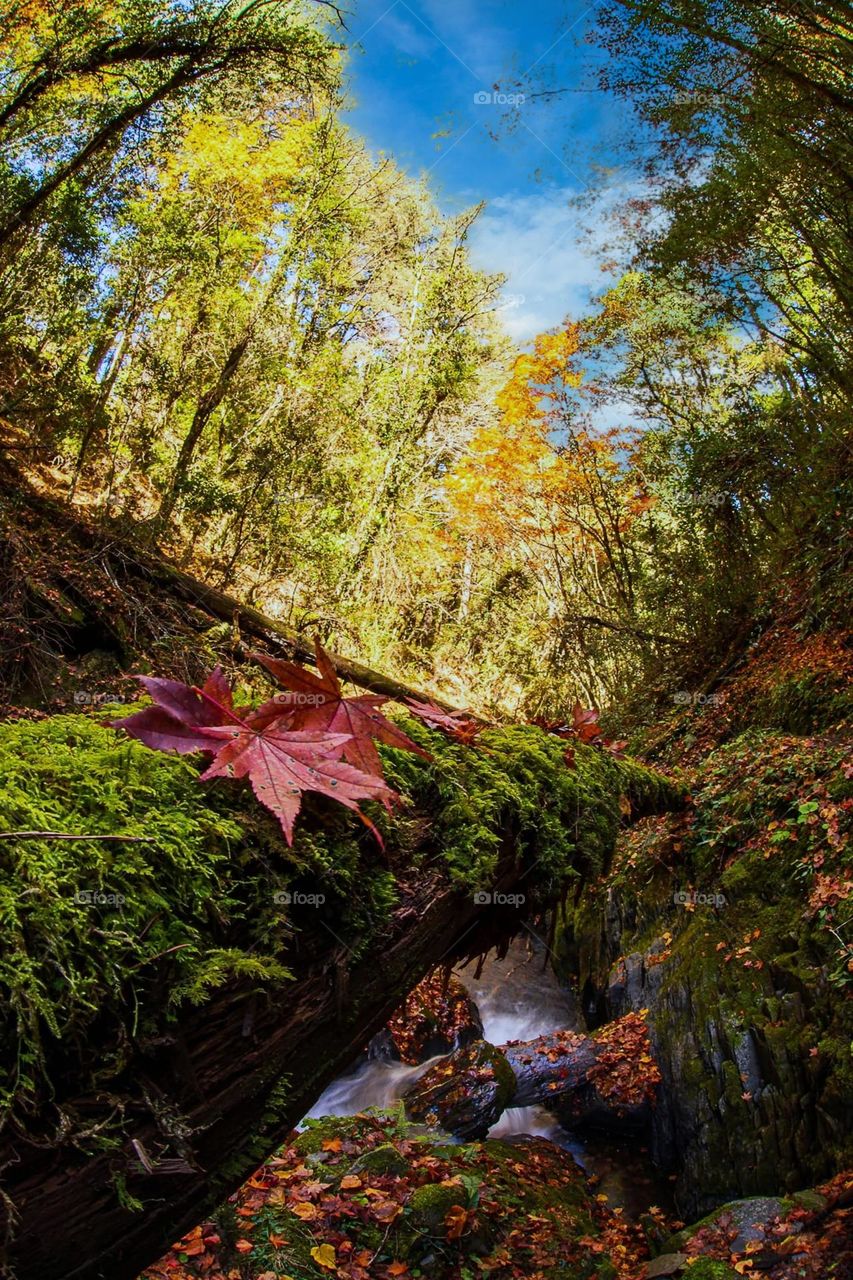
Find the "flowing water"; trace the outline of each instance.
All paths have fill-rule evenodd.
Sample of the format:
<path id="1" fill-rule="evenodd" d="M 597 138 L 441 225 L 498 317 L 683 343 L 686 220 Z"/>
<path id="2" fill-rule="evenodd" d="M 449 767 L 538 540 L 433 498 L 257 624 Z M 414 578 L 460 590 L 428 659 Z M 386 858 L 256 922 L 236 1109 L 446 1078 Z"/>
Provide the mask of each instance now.
<path id="1" fill-rule="evenodd" d="M 511 1040 L 528 1040 L 561 1028 L 575 1029 L 579 1022 L 571 994 L 560 986 L 549 965 L 544 947 L 536 940 L 516 939 L 503 960 L 489 956 L 478 979 L 473 964 L 456 972 L 478 1006 L 487 1041 L 501 1046 Z M 636 1217 L 651 1204 L 672 1208 L 668 1184 L 655 1170 L 644 1151 L 635 1144 L 622 1143 L 612 1137 L 581 1138 L 561 1126 L 554 1115 L 543 1107 L 509 1108 L 488 1135 L 516 1140 L 528 1135 L 544 1137 L 569 1152 L 588 1175 L 598 1178 L 597 1192 L 607 1195 L 611 1207 L 622 1207 L 627 1217 Z M 337 1078 L 318 1099 L 308 1116 L 351 1115 L 370 1107 L 392 1108 L 413 1081 L 425 1071 L 431 1062 L 412 1066 L 379 1058 L 362 1059 L 352 1070 Z"/>

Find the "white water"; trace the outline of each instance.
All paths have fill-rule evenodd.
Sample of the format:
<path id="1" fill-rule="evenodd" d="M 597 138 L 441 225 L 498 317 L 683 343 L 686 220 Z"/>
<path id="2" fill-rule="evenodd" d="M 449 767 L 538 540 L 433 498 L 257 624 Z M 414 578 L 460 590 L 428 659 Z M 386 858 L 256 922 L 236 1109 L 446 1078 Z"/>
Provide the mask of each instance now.
<path id="1" fill-rule="evenodd" d="M 579 1024 L 570 994 L 560 987 L 550 967 L 544 966 L 545 953 L 543 945 L 517 938 L 502 961 L 490 956 L 477 980 L 473 964 L 456 972 L 478 1006 L 486 1040 L 498 1046 L 513 1040 L 528 1040 L 560 1028 L 575 1029 Z M 597 1190 L 608 1195 L 611 1206 L 622 1206 L 630 1217 L 644 1211 L 649 1204 L 668 1202 L 668 1187 L 660 1182 L 646 1158 L 633 1147 L 622 1146 L 611 1139 L 593 1143 L 582 1141 L 561 1126 L 548 1109 L 535 1107 L 508 1109 L 489 1133 L 489 1137 L 516 1138 L 542 1136 L 569 1152 L 584 1171 L 599 1178 Z M 415 1066 L 380 1059 L 364 1060 L 329 1086 L 308 1114 L 312 1117 L 351 1115 L 371 1107 L 393 1108 L 407 1088 L 439 1057 Z"/>
<path id="2" fill-rule="evenodd" d="M 474 978 L 474 965 L 456 971 L 456 975 L 466 986 L 478 1008 L 483 1022 L 485 1039 L 498 1046 L 513 1040 L 527 1040 L 556 1029 L 575 1026 L 576 1020 L 568 996 L 560 987 L 550 969 L 543 969 L 543 948 L 539 945 L 529 948 L 523 940 L 516 940 L 503 960 L 488 959 L 478 980 Z M 310 1117 L 354 1114 L 369 1107 L 392 1108 L 411 1083 L 424 1072 L 435 1059 L 415 1066 L 379 1059 L 363 1061 L 353 1070 L 335 1080 L 326 1090 L 309 1113 Z M 532 1116 L 540 1111 L 552 1130 L 556 1126 L 553 1117 L 538 1107 L 514 1110 L 511 1120 L 506 1117 L 491 1131 L 493 1135 L 513 1133 L 545 1133 L 539 1128 L 530 1128 L 530 1124 L 542 1125 L 545 1121 Z"/>

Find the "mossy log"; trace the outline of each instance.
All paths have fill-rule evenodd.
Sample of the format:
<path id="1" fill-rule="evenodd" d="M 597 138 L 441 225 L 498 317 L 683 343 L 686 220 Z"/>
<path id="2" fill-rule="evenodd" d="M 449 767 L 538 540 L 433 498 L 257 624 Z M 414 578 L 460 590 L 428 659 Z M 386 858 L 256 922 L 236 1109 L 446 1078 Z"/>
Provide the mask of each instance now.
<path id="1" fill-rule="evenodd" d="M 22 1280 L 129 1280 L 227 1196 L 285 1136 L 333 1078 L 349 1065 L 417 983 L 436 966 L 501 945 L 584 877 L 600 874 L 622 821 L 679 805 L 682 792 L 659 774 L 588 748 L 578 748 L 574 770 L 565 767 L 562 743 L 532 729 L 487 730 L 476 749 L 450 744 L 415 723 L 405 728 L 434 754 L 431 763 L 392 750 L 382 753 L 388 781 L 406 800 L 394 821 L 372 813 L 386 840 L 383 853 L 357 821 L 329 804 L 307 802 L 292 851 L 285 847 L 273 819 L 235 786 L 198 787 L 195 763 L 152 753 L 102 726 L 94 713 L 0 724 L 0 824 L 5 832 L 58 832 L 94 840 L 0 840 L 0 1206 L 0 1268 Z M 144 669 L 195 681 L 217 660 L 237 668 L 246 658 L 245 635 L 268 651 L 309 658 L 308 645 L 286 627 L 138 548 L 128 529 L 88 527 L 76 514 L 31 493 L 5 505 L 0 551 L 13 588 L 0 611 L 0 632 L 15 638 L 0 662 L 8 693 L 43 710 L 79 700 L 128 696 L 128 673 Z M 342 675 L 395 698 L 417 691 L 342 660 Z M 524 901 L 482 907 L 474 896 L 481 889 Z M 301 897 L 326 896 L 322 908 L 302 903 Z"/>
<path id="2" fill-rule="evenodd" d="M 349 1065 L 417 983 L 433 968 L 507 942 L 528 918 L 549 909 L 581 875 L 597 875 L 624 820 L 626 794 L 638 814 L 679 802 L 679 792 L 658 775 L 589 747 L 578 750 L 574 769 L 565 768 L 561 743 L 534 729 L 489 730 L 476 750 L 452 743 L 408 720 L 405 727 L 432 752 L 432 760 L 383 748 L 386 777 L 407 799 L 395 820 L 375 815 L 385 834 L 384 852 L 358 822 L 329 802 L 307 806 L 290 851 L 273 822 L 237 784 L 200 787 L 194 762 L 149 751 L 85 715 L 0 725 L 0 775 L 5 829 L 148 837 L 144 842 L 7 840 L 1 843 L 0 1051 L 6 1076 L 0 1162 L 6 1231 L 5 1264 L 21 1280 L 130 1280 L 233 1190 L 282 1140 L 330 1081 Z M 323 906 L 303 901 L 324 894 Z"/>
<path id="3" fill-rule="evenodd" d="M 566 1116 L 574 1126 L 590 1122 L 611 1124 L 616 1128 L 635 1127 L 650 1114 L 647 1102 L 628 1105 L 618 1095 L 598 1090 L 595 1075 L 603 1071 L 602 1058 L 607 1046 L 592 1036 L 570 1031 L 559 1030 L 529 1041 L 496 1046 L 480 1041 L 455 1051 L 430 1067 L 404 1094 L 405 1111 L 410 1120 L 436 1125 L 464 1141 L 483 1138 L 507 1109 L 544 1105 Z"/>
<path id="4" fill-rule="evenodd" d="M 114 683 L 121 669 L 148 666 L 152 652 L 158 654 L 158 674 L 194 675 L 214 659 L 244 662 L 251 647 L 313 665 L 315 658 L 312 637 L 174 564 L 152 545 L 148 527 L 90 523 L 80 512 L 27 489 L 17 476 L 13 497 L 0 502 L 0 559 L 9 588 L 0 606 L 0 637 L 8 633 L 8 652 L 0 644 L 0 669 L 6 697 L 11 688 L 41 703 L 54 680 L 52 671 L 94 652 L 106 659 L 106 683 Z M 452 712 L 451 703 L 339 653 L 331 653 L 338 675 L 356 686 L 390 698 L 430 701 Z"/>

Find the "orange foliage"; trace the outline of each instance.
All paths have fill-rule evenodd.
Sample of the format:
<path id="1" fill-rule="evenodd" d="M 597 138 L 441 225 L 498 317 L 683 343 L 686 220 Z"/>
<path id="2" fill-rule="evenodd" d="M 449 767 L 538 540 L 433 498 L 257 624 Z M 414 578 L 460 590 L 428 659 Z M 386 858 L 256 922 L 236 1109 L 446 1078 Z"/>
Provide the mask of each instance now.
<path id="1" fill-rule="evenodd" d="M 536 500 L 546 499 L 563 484 L 562 465 L 549 439 L 555 411 L 568 388 L 579 387 L 582 375 L 571 364 L 579 345 L 577 326 L 571 325 L 558 333 L 537 336 L 532 353 L 517 356 L 509 379 L 496 398 L 497 421 L 481 428 L 473 437 L 466 452 L 448 479 L 447 490 L 459 527 L 483 539 L 502 545 L 512 540 L 520 525 L 536 526 Z"/>
<path id="2" fill-rule="evenodd" d="M 448 478 L 446 490 L 453 509 L 455 531 L 500 550 L 524 542 L 527 556 L 536 559 L 536 546 L 552 549 L 556 536 L 593 544 L 596 539 L 590 528 L 600 516 L 602 487 L 618 484 L 620 467 L 615 452 L 621 442 L 615 430 L 593 434 L 579 426 L 571 392 L 582 384 L 582 375 L 574 360 L 579 348 L 579 326 L 569 324 L 563 331 L 537 336 L 533 351 L 516 357 L 509 379 L 496 398 L 497 419 L 479 429 Z M 619 494 L 617 522 L 624 529 L 650 505 L 651 499 L 633 489 Z M 587 518 L 594 507 L 597 514 Z"/>

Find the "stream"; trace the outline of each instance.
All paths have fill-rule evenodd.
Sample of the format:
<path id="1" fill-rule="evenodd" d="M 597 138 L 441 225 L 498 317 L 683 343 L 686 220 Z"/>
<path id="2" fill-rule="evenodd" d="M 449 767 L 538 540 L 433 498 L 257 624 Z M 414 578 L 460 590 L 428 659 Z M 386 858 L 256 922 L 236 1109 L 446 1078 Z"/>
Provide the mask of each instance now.
<path id="1" fill-rule="evenodd" d="M 479 1008 L 486 1040 L 499 1046 L 511 1040 L 529 1040 L 560 1028 L 577 1029 L 579 1023 L 572 994 L 559 984 L 548 962 L 544 947 L 538 940 L 517 938 L 501 961 L 493 955 L 488 956 L 477 979 L 474 964 L 454 971 Z M 621 1208 L 627 1218 L 636 1219 L 653 1204 L 674 1212 L 670 1183 L 652 1164 L 645 1149 L 635 1143 L 619 1142 L 612 1134 L 581 1137 L 562 1126 L 551 1112 L 541 1106 L 508 1109 L 488 1135 L 513 1140 L 529 1135 L 544 1137 L 567 1151 L 588 1176 L 597 1179 L 597 1192 L 607 1195 L 610 1206 Z M 326 1089 L 308 1115 L 312 1117 L 351 1115 L 369 1108 L 393 1108 L 405 1091 L 438 1057 L 414 1066 L 381 1058 L 361 1059 L 354 1068 L 340 1076 Z"/>

